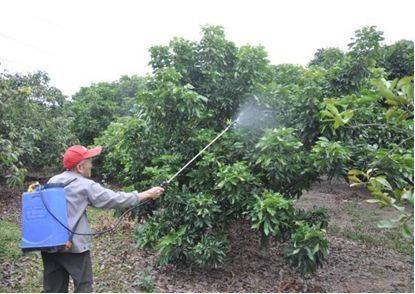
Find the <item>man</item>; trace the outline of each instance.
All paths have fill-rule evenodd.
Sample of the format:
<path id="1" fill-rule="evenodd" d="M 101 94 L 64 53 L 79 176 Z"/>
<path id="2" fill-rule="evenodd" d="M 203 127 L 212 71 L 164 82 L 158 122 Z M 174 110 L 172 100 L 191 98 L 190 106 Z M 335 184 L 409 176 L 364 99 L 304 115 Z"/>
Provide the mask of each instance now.
<path id="1" fill-rule="evenodd" d="M 68 225 L 71 230 L 77 233 L 86 234 L 92 233 L 85 212 L 86 208 L 90 205 L 94 207 L 110 209 L 111 208 L 120 208 L 129 207 L 147 199 L 157 199 L 165 190 L 160 187 L 155 187 L 140 193 L 136 191 L 128 193 L 124 192 L 117 192 L 107 189 L 90 179 L 91 175 L 92 163 L 92 157 L 99 155 L 103 149 L 100 146 L 89 150 L 82 146 L 76 145 L 67 149 L 64 155 L 63 164 L 66 169 L 66 171 L 51 178 L 47 183 L 61 183 L 66 184 L 65 190 L 68 208 Z M 71 246 L 67 246 L 64 250 L 57 252 L 42 252 L 42 257 L 44 268 L 44 276 L 43 280 L 45 292 L 68 292 L 69 274 L 73 279 L 75 292 L 92 292 L 92 286 L 93 282 L 92 273 L 92 267 L 90 254 L 91 242 L 91 236 L 74 234 Z"/>

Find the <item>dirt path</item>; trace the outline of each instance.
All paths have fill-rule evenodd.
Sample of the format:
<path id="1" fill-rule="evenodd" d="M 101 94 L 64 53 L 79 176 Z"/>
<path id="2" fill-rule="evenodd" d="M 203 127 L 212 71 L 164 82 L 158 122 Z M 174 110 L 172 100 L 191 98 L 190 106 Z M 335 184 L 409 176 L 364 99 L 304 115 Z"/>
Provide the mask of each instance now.
<path id="1" fill-rule="evenodd" d="M 230 229 L 231 248 L 226 262 L 222 267 L 215 269 L 188 268 L 172 266 L 155 267 L 156 253 L 137 249 L 133 236 L 134 224 L 126 221 L 122 228 L 114 234 L 101 237 L 94 242 L 93 257 L 95 282 L 94 286 L 96 292 L 142 292 L 141 282 L 145 279 L 150 286 L 154 282 L 154 291 L 161 292 L 413 292 L 413 245 L 403 240 L 399 233 L 383 231 L 376 228 L 376 222 L 383 217 L 392 215 L 394 211 L 380 210 L 364 201 L 369 196 L 363 191 L 355 191 L 344 185 L 332 185 L 325 182 L 316 185 L 297 202 L 297 206 L 308 209 L 314 205 L 327 207 L 331 217 L 329 228 L 330 254 L 324 266 L 313 276 L 307 279 L 302 278 L 285 263 L 282 253 L 283 244 L 274 242 L 268 256 L 262 256 L 257 249 L 259 245 L 259 237 L 249 229 L 249 223 L 242 221 L 234 224 Z M 0 292 L 33 291 L 41 291 L 41 263 L 36 255 L 19 257 L 15 262 L 4 262 L 0 270 L 7 274 L 0 276 Z M 18 224 L 19 207 L 18 200 L 21 196 L 5 197 L 0 197 L 0 219 Z M 114 220 L 109 212 L 101 211 L 95 214 L 92 221 L 96 229 L 101 229 L 110 225 Z M 148 276 L 143 270 L 148 269 Z M 35 276 L 29 280 L 28 275 Z"/>

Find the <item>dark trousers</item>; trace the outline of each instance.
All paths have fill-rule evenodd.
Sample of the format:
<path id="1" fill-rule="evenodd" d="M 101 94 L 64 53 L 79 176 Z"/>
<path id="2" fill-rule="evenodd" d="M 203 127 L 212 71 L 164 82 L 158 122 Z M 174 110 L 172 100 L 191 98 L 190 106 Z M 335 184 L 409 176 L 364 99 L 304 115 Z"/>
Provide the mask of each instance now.
<path id="1" fill-rule="evenodd" d="M 69 276 L 71 276 L 74 282 L 74 292 L 92 292 L 92 286 L 93 282 L 92 273 L 92 265 L 90 253 L 91 252 L 87 251 L 82 253 L 52 253 L 42 252 L 42 257 L 44 268 L 43 282 L 44 292 L 57 292 L 59 293 L 68 292 Z"/>

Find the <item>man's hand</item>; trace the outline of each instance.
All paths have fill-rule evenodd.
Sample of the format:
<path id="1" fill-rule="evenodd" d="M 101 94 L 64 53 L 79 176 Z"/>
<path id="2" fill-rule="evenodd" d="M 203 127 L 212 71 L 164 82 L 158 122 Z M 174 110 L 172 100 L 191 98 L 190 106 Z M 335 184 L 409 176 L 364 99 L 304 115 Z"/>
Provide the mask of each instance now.
<path id="1" fill-rule="evenodd" d="M 148 199 L 154 199 L 158 198 L 162 193 L 163 195 L 164 189 L 161 187 L 154 187 L 147 190 L 140 193 L 139 193 L 138 197 L 140 201 L 142 201 Z"/>

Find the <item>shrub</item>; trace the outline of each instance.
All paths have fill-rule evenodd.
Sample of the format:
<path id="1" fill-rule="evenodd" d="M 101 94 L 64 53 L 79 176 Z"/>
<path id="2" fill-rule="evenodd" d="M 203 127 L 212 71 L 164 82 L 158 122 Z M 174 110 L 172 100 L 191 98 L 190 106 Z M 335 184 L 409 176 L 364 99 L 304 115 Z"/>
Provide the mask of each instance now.
<path id="1" fill-rule="evenodd" d="M 224 262 L 229 243 L 223 234 L 216 236 L 206 235 L 208 236 L 202 236 L 202 239 L 191 249 L 190 254 L 190 258 L 196 262 L 194 263 L 204 266 L 210 266 L 217 267 Z"/>
<path id="2" fill-rule="evenodd" d="M 186 257 L 184 249 L 185 242 L 187 237 L 188 232 L 188 228 L 185 226 L 183 226 L 178 229 L 171 229 L 170 232 L 158 240 L 156 247 L 159 253 L 158 265 L 165 265 L 174 262 L 178 263 L 186 261 Z"/>
<path id="3" fill-rule="evenodd" d="M 226 127 L 230 124 L 240 104 L 260 82 L 269 81 L 272 74 L 262 47 L 245 46 L 240 49 L 224 38 L 223 30 L 217 27 L 203 28 L 204 35 L 199 43 L 176 38 L 167 46 L 159 46 L 151 48 L 153 75 L 147 79 L 142 91 L 138 93 L 131 117 L 123 118 L 112 124 L 96 142 L 102 143 L 107 149 L 109 159 L 104 162 L 103 168 L 125 184 L 139 190 L 147 188 L 170 178 Z M 255 195 L 262 199 L 266 193 L 273 194 L 264 201 L 270 204 L 266 213 L 275 209 L 275 215 L 269 215 L 269 221 L 263 221 L 261 231 L 267 238 L 274 233 L 280 238 L 285 239 L 290 235 L 293 214 L 292 201 L 283 198 L 299 197 L 316 178 L 317 173 L 312 170 L 309 149 L 305 148 L 293 128 L 280 128 L 253 134 L 239 128 L 232 128 L 227 132 L 197 159 L 171 181 L 164 195 L 155 202 L 155 210 L 140 209 L 136 215 L 140 224 L 136 229 L 139 246 L 154 247 L 159 251 L 158 264 L 179 263 L 217 266 L 225 259 L 227 244 L 227 229 L 232 222 L 246 216 L 246 212 L 252 212 L 249 216 L 257 221 L 262 217 L 260 205 L 253 212 L 248 208 Z M 280 78 L 290 82 L 289 69 L 279 72 Z M 311 86 L 307 97 L 314 97 L 316 87 Z M 312 120 L 318 119 L 318 110 L 313 115 Z M 278 197 L 277 204 L 269 199 Z M 148 224 L 142 223 L 147 218 Z"/>
<path id="4" fill-rule="evenodd" d="M 259 195 L 255 195 L 255 201 L 250 205 L 249 218 L 251 220 L 253 229 L 259 230 L 267 236 L 271 235 L 284 240 L 290 234 L 294 212 L 293 205 L 293 200 L 284 198 L 281 194 L 266 190 Z"/>
<path id="5" fill-rule="evenodd" d="M 73 98 L 69 106 L 74 118 L 71 128 L 73 132 L 83 145 L 91 145 L 96 137 L 99 137 L 109 124 L 119 117 L 132 114 L 134 109 L 133 104 L 139 91 L 143 90 L 145 79 L 135 76 L 129 77 L 124 75 L 120 80 L 112 83 L 102 82 L 86 87 L 82 87 L 78 92 L 73 95 Z"/>
<path id="6" fill-rule="evenodd" d="M 311 158 L 314 166 L 319 173 L 327 175 L 330 180 L 340 178 L 346 178 L 347 172 L 350 165 L 350 150 L 339 142 L 330 142 L 326 137 L 320 137 L 314 146 L 311 152 Z"/>
<path id="7" fill-rule="evenodd" d="M 321 267 L 328 254 L 329 241 L 327 239 L 325 230 L 313 225 L 302 222 L 297 222 L 298 228 L 292 235 L 289 245 L 285 249 L 284 255 L 289 264 L 297 270 L 303 275 L 305 275 L 314 272 L 319 267 Z"/>
<path id="8" fill-rule="evenodd" d="M 142 291 L 149 292 L 153 292 L 155 288 L 155 284 L 150 274 L 151 270 L 151 267 L 147 267 L 146 269 L 141 272 L 141 277 L 138 283 L 138 285 Z"/>
<path id="9" fill-rule="evenodd" d="M 76 142 L 68 128 L 72 120 L 67 112 L 65 98 L 59 90 L 49 85 L 49 77 L 43 72 L 25 75 L 17 74 L 13 75 L 5 72 L 0 74 L 0 174 L 3 178 L 7 178 L 7 184 L 13 186 L 22 185 L 27 170 L 52 166 L 56 169 L 61 166 L 61 156 L 67 146 Z"/>
<path id="10" fill-rule="evenodd" d="M 294 129 L 290 128 L 279 128 L 277 129 L 267 130 L 263 136 L 256 145 L 252 156 L 255 161 L 255 165 L 259 168 L 260 174 L 263 175 L 263 181 L 267 187 L 288 197 L 299 197 L 304 189 L 308 188 L 316 178 L 316 174 L 311 167 L 310 157 L 300 141 L 294 134 Z"/>

